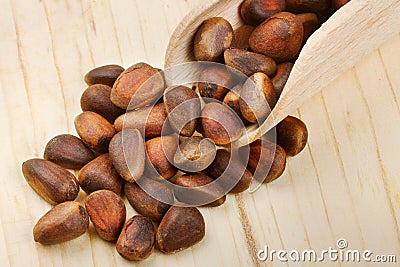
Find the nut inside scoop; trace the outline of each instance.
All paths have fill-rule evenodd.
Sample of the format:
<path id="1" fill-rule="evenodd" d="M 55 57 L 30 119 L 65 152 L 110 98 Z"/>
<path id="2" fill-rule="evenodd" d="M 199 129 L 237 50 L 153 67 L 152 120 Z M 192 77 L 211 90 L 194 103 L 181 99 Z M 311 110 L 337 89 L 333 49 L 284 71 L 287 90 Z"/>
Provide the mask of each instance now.
<path id="1" fill-rule="evenodd" d="M 267 132 L 296 109 L 308 99 L 327 86 L 344 72 L 350 68 L 365 54 L 375 49 L 394 34 L 400 32 L 400 21 L 398 17 L 400 10 L 400 4 L 399 0 L 375 1 L 353 0 L 340 9 L 315 32 L 307 41 L 294 65 L 293 70 L 278 102 L 265 122 L 258 128 L 252 128 L 238 141 L 238 145 L 244 145 L 252 142 Z M 205 19 L 213 17 L 223 17 L 229 21 L 235 29 L 243 25 L 238 13 L 239 6 L 243 0 L 232 0 L 226 1 L 212 0 L 195 9 L 184 18 L 175 31 L 170 40 L 165 57 L 165 68 L 193 60 L 192 43 L 194 34 L 200 25 Z"/>

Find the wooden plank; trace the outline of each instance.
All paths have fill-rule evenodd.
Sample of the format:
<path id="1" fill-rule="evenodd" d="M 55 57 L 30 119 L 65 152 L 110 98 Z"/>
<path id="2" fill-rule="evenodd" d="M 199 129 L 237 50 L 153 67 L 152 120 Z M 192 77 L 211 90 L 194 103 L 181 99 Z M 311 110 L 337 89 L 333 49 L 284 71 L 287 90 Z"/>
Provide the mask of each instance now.
<path id="1" fill-rule="evenodd" d="M 398 49 L 400 41 L 400 33 L 393 37 L 390 41 L 386 42 L 378 51 L 382 61 L 384 70 L 386 73 L 386 79 L 388 80 L 391 90 L 396 97 L 396 105 L 399 106 L 400 100 L 400 91 L 398 90 L 400 87 L 400 81 L 399 76 L 400 70 L 400 66 L 398 63 L 400 59 L 400 53 Z"/>
<path id="2" fill-rule="evenodd" d="M 65 114 L 69 117 L 65 118 L 68 124 L 68 132 L 75 133 L 73 122 L 76 115 L 80 112 L 80 96 L 86 86 L 83 80 L 83 76 L 87 71 L 95 66 L 93 59 L 93 53 L 87 40 L 87 33 L 81 29 L 85 29 L 86 24 L 82 15 L 81 9 L 81 5 L 79 1 L 41 1 L 41 8 L 45 16 L 49 35 L 50 35 L 53 67 L 56 71 L 56 76 L 60 84 L 58 87 L 62 94 L 63 100 L 65 104 Z M 71 23 L 64 23 L 69 20 Z"/>
<path id="3" fill-rule="evenodd" d="M 116 33 L 116 27 L 113 21 L 113 17 L 110 8 L 110 4 L 108 0 L 102 0 L 100 1 L 80 1 L 81 15 L 86 32 L 88 47 L 93 55 L 93 61 L 96 66 L 112 63 L 118 63 L 122 61 L 122 56 Z M 125 4 L 126 8 L 130 6 Z"/>
<path id="4" fill-rule="evenodd" d="M 386 253 L 390 244 L 395 251 L 400 251 L 399 223 L 400 215 L 399 204 L 395 202 L 395 197 L 398 193 L 400 188 L 400 183 L 397 181 L 400 174 L 400 167 L 396 159 L 400 144 L 398 137 L 400 133 L 400 118 L 399 107 L 396 100 L 396 96 L 384 70 L 378 51 L 367 56 L 364 63 L 357 66 L 356 71 L 357 78 L 367 109 L 367 114 L 369 118 L 373 136 L 371 143 L 375 145 L 377 159 L 379 170 L 377 174 L 379 179 L 375 183 L 382 183 L 383 187 L 382 196 L 387 200 L 376 208 L 381 210 L 388 209 L 389 215 L 385 221 L 380 218 L 377 222 L 384 225 L 378 236 L 382 238 L 380 243 L 376 242 L 377 238 L 373 239 L 373 234 L 370 235 L 376 246 L 386 247 Z M 393 238 L 393 231 L 397 232 L 397 240 Z M 384 235 L 386 228 L 386 222 L 389 229 L 386 235 Z"/>
<path id="5" fill-rule="evenodd" d="M 41 258 L 37 255 L 44 249 L 32 243 L 32 226 L 36 221 L 39 215 L 43 213 L 50 207 L 28 188 L 21 173 L 21 162 L 28 157 L 39 156 L 39 151 L 37 147 L 39 140 L 39 136 L 44 134 L 41 130 L 34 127 L 40 120 L 36 113 L 31 114 L 31 109 L 37 96 L 33 96 L 31 89 L 35 84 L 31 75 L 27 73 L 28 52 L 22 47 L 24 33 L 18 22 L 18 14 L 10 1 L 2 3 L 2 11 L 0 33 L 2 37 L 1 49 L 2 53 L 0 82 L 2 86 L 2 105 L 2 122 L 5 127 L 4 137 L 6 141 L 2 147 L 2 165 L 3 177 L 1 181 L 2 185 L 1 204 L 1 213 L 4 238 L 6 243 L 9 263 L 13 266 L 23 266 L 45 264 L 59 264 L 61 260 L 58 245 L 51 248 L 51 258 Z M 64 118 L 63 114 L 52 114 Z"/>
<path id="6" fill-rule="evenodd" d="M 6 266 L 11 266 L 10 264 L 9 257 L 10 249 L 7 241 L 5 233 L 8 229 L 8 225 L 5 225 L 4 221 L 6 218 L 2 211 L 0 218 L 0 261 Z M 0 199 L 1 203 L 9 204 L 7 197 L 7 187 L 4 180 L 2 178 L 0 186 Z M 3 114 L 7 114 L 7 107 L 5 101 L 5 97 L 2 95 L 0 95 L 0 112 Z M 0 121 L 1 125 L 9 125 L 9 119 L 5 116 L 0 116 Z M 6 149 L 8 139 L 0 138 L 0 144 L 3 149 Z M 0 159 L 2 163 L 8 159 L 5 153 L 0 153 Z M 4 91 L 2 84 L 0 79 L 0 92 Z"/>
<path id="7" fill-rule="evenodd" d="M 337 239 L 346 237 L 351 244 L 358 248 L 366 248 L 359 227 L 360 222 L 355 214 L 352 196 L 347 184 L 347 180 L 343 170 L 340 159 L 337 153 L 335 140 L 328 119 L 328 115 L 325 111 L 321 94 L 319 94 L 310 101 L 308 101 L 300 111 L 302 119 L 307 122 L 310 135 L 310 140 L 309 145 L 313 168 L 318 178 L 318 182 L 321 188 L 321 193 L 326 204 L 326 211 L 333 236 L 332 242 L 330 245 L 334 247 Z"/>
<path id="8" fill-rule="evenodd" d="M 278 225 L 283 244 L 283 248 L 290 250 L 292 247 L 300 250 L 311 249 L 311 245 L 310 242 L 299 207 L 302 205 L 298 202 L 294 193 L 294 187 L 292 181 L 289 177 L 287 171 L 281 178 L 267 186 L 267 194 L 269 197 L 276 219 L 276 224 Z M 288 220 L 288 218 L 297 218 L 297 223 L 294 224 L 292 220 Z M 259 194 L 253 194 L 254 198 L 263 193 Z M 259 212 L 262 214 L 261 209 Z M 279 249 L 278 247 L 273 249 Z"/>
<path id="9" fill-rule="evenodd" d="M 374 140 L 374 134 L 371 127 L 368 114 L 368 108 L 359 89 L 359 85 L 353 71 L 353 73 L 349 72 L 347 77 L 341 81 L 338 79 L 333 90 L 328 90 L 324 92 L 324 96 L 329 94 L 329 99 L 339 98 L 343 101 L 325 101 L 332 125 L 332 130 L 336 136 L 341 136 L 340 143 L 337 139 L 338 148 L 349 188 L 352 193 L 354 208 L 354 213 L 356 214 L 360 224 L 360 228 L 366 248 L 371 249 L 380 250 L 378 248 L 384 247 L 382 242 L 389 242 L 392 251 L 398 250 L 398 242 L 393 237 L 393 231 L 396 227 L 393 223 L 393 221 L 386 196 L 384 184 L 382 182 L 382 175 L 376 148 L 376 144 L 371 140 Z M 373 225 L 381 225 L 382 227 L 379 232 L 373 230 Z M 357 69 L 367 64 L 369 64 L 364 61 L 357 65 Z M 372 75 L 369 79 L 375 79 Z"/>
<path id="10" fill-rule="evenodd" d="M 298 207 L 301 214 L 300 216 L 303 227 L 305 227 L 306 232 L 309 242 L 310 248 L 320 251 L 325 250 L 328 244 L 334 245 L 336 241 L 333 232 L 333 227 L 328 213 L 329 207 L 324 197 L 319 175 L 315 171 L 315 167 L 309 146 L 307 146 L 303 152 L 297 157 L 288 159 L 286 174 L 291 181 L 293 188 L 293 193 L 297 199 Z M 333 263 L 332 266 L 337 266 L 337 263 Z M 305 120 L 307 125 L 309 122 Z M 297 116 L 301 118 L 303 116 Z"/>

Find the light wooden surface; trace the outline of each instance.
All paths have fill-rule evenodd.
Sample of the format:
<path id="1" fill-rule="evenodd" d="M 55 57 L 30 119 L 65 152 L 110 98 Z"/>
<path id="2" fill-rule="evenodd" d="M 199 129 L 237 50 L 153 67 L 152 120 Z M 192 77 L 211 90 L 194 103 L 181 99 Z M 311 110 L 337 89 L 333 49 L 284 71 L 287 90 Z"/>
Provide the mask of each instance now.
<path id="1" fill-rule="evenodd" d="M 297 157 L 289 159 L 286 172 L 280 179 L 252 194 L 245 193 L 238 196 L 229 196 L 225 205 L 212 209 L 202 208 L 207 227 L 206 237 L 199 245 L 174 255 L 166 255 L 156 252 L 146 261 L 133 263 L 125 260 L 116 253 L 113 244 L 101 241 L 91 227 L 89 233 L 76 240 L 60 245 L 48 247 L 33 243 L 32 226 L 51 207 L 31 190 L 21 174 L 21 163 L 28 158 L 42 156 L 44 145 L 54 135 L 67 132 L 75 133 L 72 121 L 80 111 L 79 98 L 84 89 L 83 74 L 92 67 L 108 63 L 117 63 L 126 67 L 139 61 L 145 61 L 157 67 L 163 67 L 165 49 L 174 28 L 189 10 L 206 0 L 148 0 L 144 1 L 82 0 L 0 0 L 0 121 L 2 128 L 0 143 L 1 184 L 0 205 L 0 266 L 7 266 L 184 266 L 311 266 L 311 263 L 292 264 L 273 262 L 260 263 L 256 259 L 255 253 L 266 245 L 271 249 L 314 249 L 318 251 L 335 246 L 337 239 L 346 237 L 350 249 L 371 250 L 378 254 L 395 254 L 400 261 L 400 167 L 398 154 L 400 150 L 400 35 L 396 34 L 377 50 L 371 53 L 322 92 L 308 101 L 295 113 L 307 123 L 310 134 L 309 146 Z M 326 262 L 318 266 L 350 266 L 351 264 Z M 357 266 L 379 266 L 379 264 L 363 263 Z M 135 212 L 127 204 L 129 216 Z M 85 199 L 82 193 L 78 200 Z"/>

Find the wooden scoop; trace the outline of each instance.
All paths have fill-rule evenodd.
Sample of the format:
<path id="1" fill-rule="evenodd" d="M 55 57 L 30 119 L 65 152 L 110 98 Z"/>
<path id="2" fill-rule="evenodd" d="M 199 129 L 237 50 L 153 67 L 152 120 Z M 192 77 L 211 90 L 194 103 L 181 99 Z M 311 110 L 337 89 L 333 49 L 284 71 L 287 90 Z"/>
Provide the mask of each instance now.
<path id="1" fill-rule="evenodd" d="M 386 40 L 400 31 L 400 0 L 352 0 L 340 9 L 309 38 L 293 68 L 292 72 L 279 100 L 270 115 L 260 127 L 252 127 L 247 130 L 247 135 L 243 135 L 238 142 L 241 147 L 259 138 L 301 105 L 305 101 L 325 87 L 351 67 L 366 54 L 377 48 Z M 235 29 L 243 24 L 239 15 L 239 7 L 243 0 L 213 0 L 200 6 L 187 15 L 178 26 L 170 39 L 165 58 L 165 68 L 189 61 L 194 61 L 193 52 L 193 38 L 198 28 L 205 19 L 218 16 L 227 19 Z"/>

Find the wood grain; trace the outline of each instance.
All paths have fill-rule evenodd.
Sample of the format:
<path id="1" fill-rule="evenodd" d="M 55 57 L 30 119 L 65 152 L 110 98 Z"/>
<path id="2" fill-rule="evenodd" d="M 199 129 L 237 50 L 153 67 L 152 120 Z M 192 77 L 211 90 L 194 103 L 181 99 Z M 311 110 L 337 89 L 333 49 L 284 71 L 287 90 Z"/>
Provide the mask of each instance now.
<path id="1" fill-rule="evenodd" d="M 287 169 L 281 178 L 252 194 L 244 193 L 238 197 L 228 196 L 226 204 L 215 209 L 201 208 L 206 220 L 206 238 L 194 247 L 174 255 L 164 255 L 157 251 L 148 259 L 142 262 L 129 262 L 120 257 L 112 244 L 102 241 L 91 226 L 89 233 L 71 242 L 51 247 L 34 244 L 32 233 L 33 224 L 51 207 L 33 192 L 22 176 L 21 163 L 27 159 L 42 156 L 44 146 L 51 137 L 61 133 L 76 133 L 73 127 L 73 118 L 80 112 L 79 103 L 80 95 L 86 87 L 82 76 L 92 67 L 109 63 L 116 63 L 127 67 L 139 61 L 145 61 L 162 68 L 169 37 L 182 18 L 193 8 L 206 3 L 206 0 L 149 0 L 145 1 L 89 0 L 70 1 L 66 0 L 0 0 L 2 10 L 0 18 L 0 120 L 2 127 L 0 158 L 2 174 L 0 178 L 0 266 L 150 266 L 313 266 L 312 263 L 289 264 L 276 262 L 259 263 L 254 255 L 267 244 L 270 249 L 314 249 L 318 251 L 335 246 L 337 239 L 346 237 L 350 249 L 370 249 L 376 254 L 392 254 L 400 256 L 399 224 L 400 220 L 400 165 L 397 160 L 400 147 L 400 35 L 397 34 L 363 59 L 321 92 L 306 102 L 293 114 L 302 118 L 309 128 L 310 140 L 306 149 L 297 157 L 288 159 Z M 322 266 L 349 266 L 345 263 L 325 262 Z M 128 218 L 135 213 L 128 203 Z M 78 199 L 84 201 L 85 196 L 82 192 Z M 362 266 L 375 266 L 363 262 Z"/>

